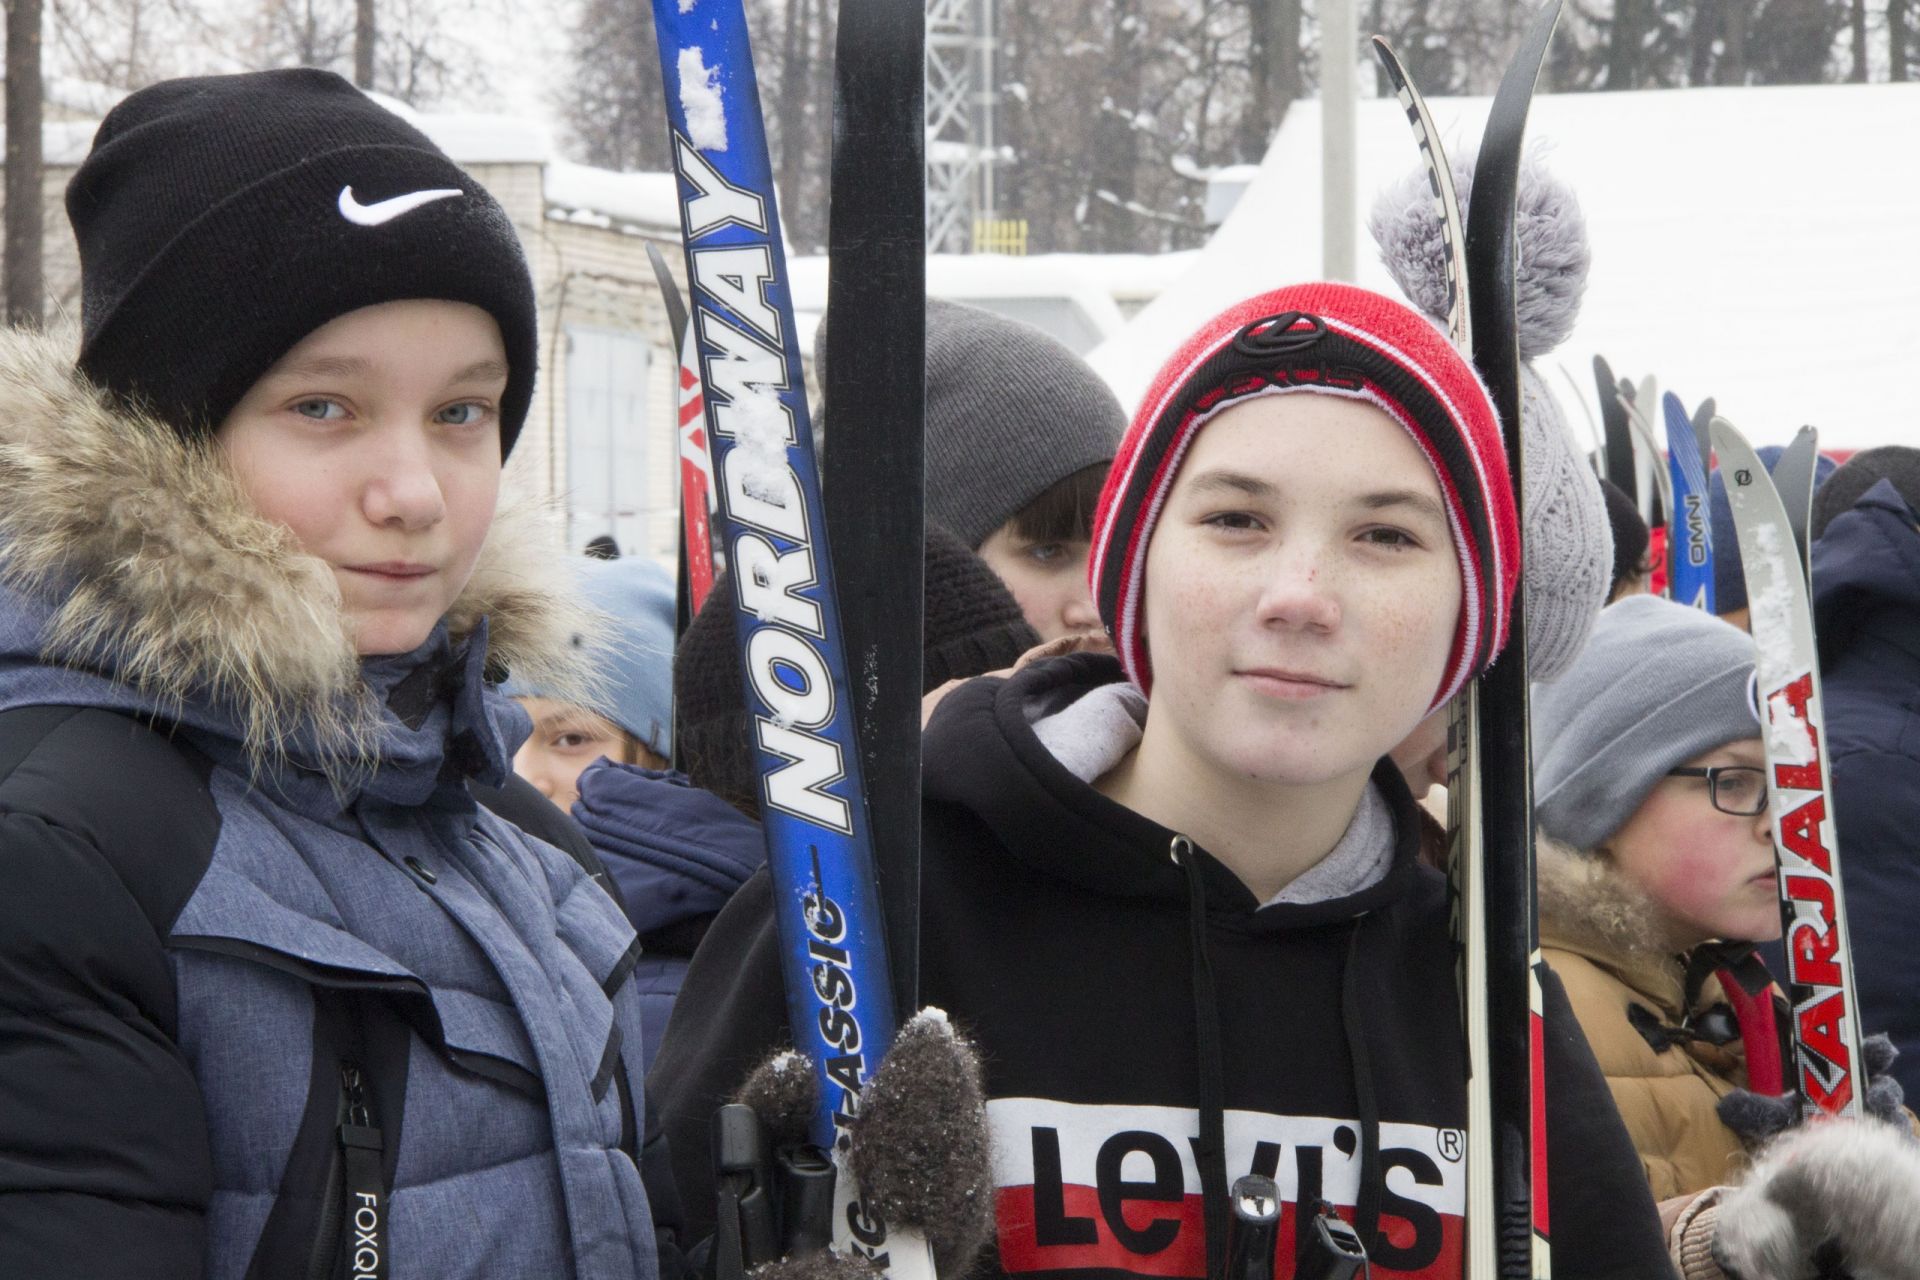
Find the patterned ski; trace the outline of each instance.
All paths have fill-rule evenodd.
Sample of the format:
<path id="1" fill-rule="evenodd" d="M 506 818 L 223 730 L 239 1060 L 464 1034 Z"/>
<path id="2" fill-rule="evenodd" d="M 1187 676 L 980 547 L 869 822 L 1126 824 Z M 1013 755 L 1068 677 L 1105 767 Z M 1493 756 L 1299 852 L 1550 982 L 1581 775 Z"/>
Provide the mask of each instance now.
<path id="1" fill-rule="evenodd" d="M 1662 400 L 1673 501 L 1668 547 L 1670 598 L 1709 613 L 1714 613 L 1714 573 L 1706 453 L 1681 400 L 1669 391 Z"/>
<path id="2" fill-rule="evenodd" d="M 1489 1054 L 1486 1076 L 1491 1095 L 1494 1187 L 1492 1258 L 1475 1249 L 1489 1234 L 1484 1223 L 1469 1222 L 1469 1277 L 1544 1277 L 1551 1274 L 1547 1199 L 1543 1029 L 1531 783 L 1525 598 L 1517 590 L 1508 648 L 1480 680 L 1481 804 L 1484 830 Z M 1515 300 L 1517 188 L 1528 111 L 1563 0 L 1551 0 L 1538 12 L 1496 93 L 1476 163 L 1475 188 L 1467 216 L 1468 293 L 1473 314 L 1474 362 L 1484 377 L 1503 425 L 1518 510 L 1524 518 L 1522 399 Z"/>
<path id="3" fill-rule="evenodd" d="M 1743 436 L 1722 418 L 1713 420 L 1710 433 L 1730 501 L 1749 598 L 1751 629 L 1756 641 L 1756 689 L 1766 711 L 1765 737 L 1783 924 L 1787 988 L 1793 1012 L 1794 1080 L 1804 1114 L 1862 1115 L 1866 1083 L 1829 770 L 1820 677 L 1807 577 L 1795 546 L 1790 514 L 1763 464 Z"/>
<path id="4" fill-rule="evenodd" d="M 697 369 L 697 350 L 691 339 L 686 309 L 676 284 L 658 247 L 649 242 L 645 248 L 663 296 L 678 363 L 678 449 L 680 461 L 681 510 L 677 636 L 684 633 L 710 593 L 715 572 L 711 532 L 712 496 L 712 468 L 707 443 L 703 395 Z"/>
<path id="5" fill-rule="evenodd" d="M 706 420 L 727 544 L 745 695 L 760 763 L 760 790 L 791 1035 L 818 1072 L 820 1091 L 810 1137 L 843 1164 L 862 1089 L 897 1028 L 845 654 L 766 138 L 742 0 L 653 0 L 679 201 Z M 842 1238 L 852 1214 L 838 1217 L 836 1246 L 881 1261 L 892 1275 L 932 1276 L 929 1252 L 866 1212 L 860 1239 Z"/>

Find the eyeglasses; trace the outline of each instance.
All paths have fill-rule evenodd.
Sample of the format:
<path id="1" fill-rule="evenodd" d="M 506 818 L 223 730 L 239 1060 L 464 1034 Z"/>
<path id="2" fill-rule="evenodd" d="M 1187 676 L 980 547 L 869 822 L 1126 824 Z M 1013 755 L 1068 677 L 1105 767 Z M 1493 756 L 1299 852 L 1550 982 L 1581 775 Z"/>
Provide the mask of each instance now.
<path id="1" fill-rule="evenodd" d="M 1762 814 L 1767 808 L 1769 792 L 1765 769 L 1753 766 L 1712 766 L 1708 767 L 1681 767 L 1668 770 L 1668 776 L 1697 777 L 1707 779 L 1711 804 L 1717 810 L 1730 815 L 1748 817 Z"/>

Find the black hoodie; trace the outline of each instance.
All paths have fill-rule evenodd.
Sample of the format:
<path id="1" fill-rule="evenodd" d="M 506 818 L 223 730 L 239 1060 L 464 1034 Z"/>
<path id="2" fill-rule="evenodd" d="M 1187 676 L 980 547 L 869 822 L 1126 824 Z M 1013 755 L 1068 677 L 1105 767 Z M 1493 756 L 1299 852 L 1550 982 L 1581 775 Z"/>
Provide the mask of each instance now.
<path id="1" fill-rule="evenodd" d="M 1201 1276 L 1221 1268 L 1224 1215 L 1202 1211 L 1241 1172 L 1268 1173 L 1286 1198 L 1277 1275 L 1292 1274 L 1294 1206 L 1322 1195 L 1361 1225 L 1377 1276 L 1458 1277 L 1462 1266 L 1464 1055 L 1443 879 L 1419 862 L 1419 814 L 1397 772 L 1384 760 L 1373 776 L 1396 827 L 1392 865 L 1382 880 L 1344 899 L 1262 907 L 1238 878 L 1208 854 L 1072 776 L 1037 739 L 1030 721 L 1121 675 L 1113 659 L 1079 656 L 1037 664 L 1009 680 L 977 679 L 946 698 L 926 733 L 921 1002 L 945 1009 L 982 1046 L 994 1144 L 1000 1274 Z M 712 1227 L 707 1124 L 721 1097 L 786 1036 L 768 878 L 762 872 L 727 906 L 695 959 L 652 1076 L 696 1234 Z M 1549 1183 L 1556 1275 L 1590 1280 L 1671 1275 L 1641 1166 L 1556 980 L 1546 986 Z"/>

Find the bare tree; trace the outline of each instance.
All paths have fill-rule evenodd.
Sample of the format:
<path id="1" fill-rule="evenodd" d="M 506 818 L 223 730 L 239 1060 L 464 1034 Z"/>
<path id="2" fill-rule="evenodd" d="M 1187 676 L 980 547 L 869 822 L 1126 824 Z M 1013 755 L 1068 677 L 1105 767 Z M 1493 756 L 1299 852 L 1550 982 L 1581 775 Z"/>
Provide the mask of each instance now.
<path id="1" fill-rule="evenodd" d="M 42 184 L 43 165 L 42 144 L 43 93 L 41 59 L 42 0 L 7 0 L 5 201 L 4 230 L 6 311 L 9 325 L 40 325 L 44 315 Z"/>
<path id="2" fill-rule="evenodd" d="M 570 138 L 573 153 L 586 163 L 615 170 L 665 170 L 671 161 L 664 126 L 662 81 L 655 32 L 644 0 L 585 0 L 572 33 L 572 65 L 555 102 Z"/>
<path id="3" fill-rule="evenodd" d="M 354 83 L 363 89 L 373 89 L 375 82 L 375 66 L 377 43 L 375 0 L 355 0 L 354 51 Z"/>

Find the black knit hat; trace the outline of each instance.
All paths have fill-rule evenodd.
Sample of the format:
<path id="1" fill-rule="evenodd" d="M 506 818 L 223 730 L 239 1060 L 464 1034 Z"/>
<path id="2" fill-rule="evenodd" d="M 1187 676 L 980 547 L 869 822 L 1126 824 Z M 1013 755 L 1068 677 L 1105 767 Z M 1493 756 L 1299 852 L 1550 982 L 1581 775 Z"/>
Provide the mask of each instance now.
<path id="1" fill-rule="evenodd" d="M 1835 517 L 1848 510 L 1871 488 L 1881 480 L 1889 480 L 1910 508 L 1920 514 L 1920 450 L 1907 446 L 1891 445 L 1871 448 L 1854 454 L 1815 490 L 1811 512 L 1811 535 L 1817 539 Z"/>
<path id="2" fill-rule="evenodd" d="M 744 697 L 729 580 L 724 573 L 677 647 L 673 669 L 675 733 L 681 765 L 694 783 L 750 814 L 758 813 L 757 767 Z M 933 525 L 926 529 L 923 694 L 949 681 L 1005 668 L 1041 641 L 998 576 L 954 535 Z"/>
<path id="3" fill-rule="evenodd" d="M 537 362 L 535 299 L 525 258 L 511 221 L 489 194 L 416 129 L 330 71 L 295 69 L 165 81 L 129 96 L 108 114 L 65 195 L 81 258 L 83 341 L 78 366 L 89 379 L 187 433 L 210 431 L 283 354 L 318 327 L 361 307 L 412 298 L 466 302 L 488 311 L 499 326 L 510 368 L 501 414 L 502 454 L 510 450 L 527 414 Z"/>

